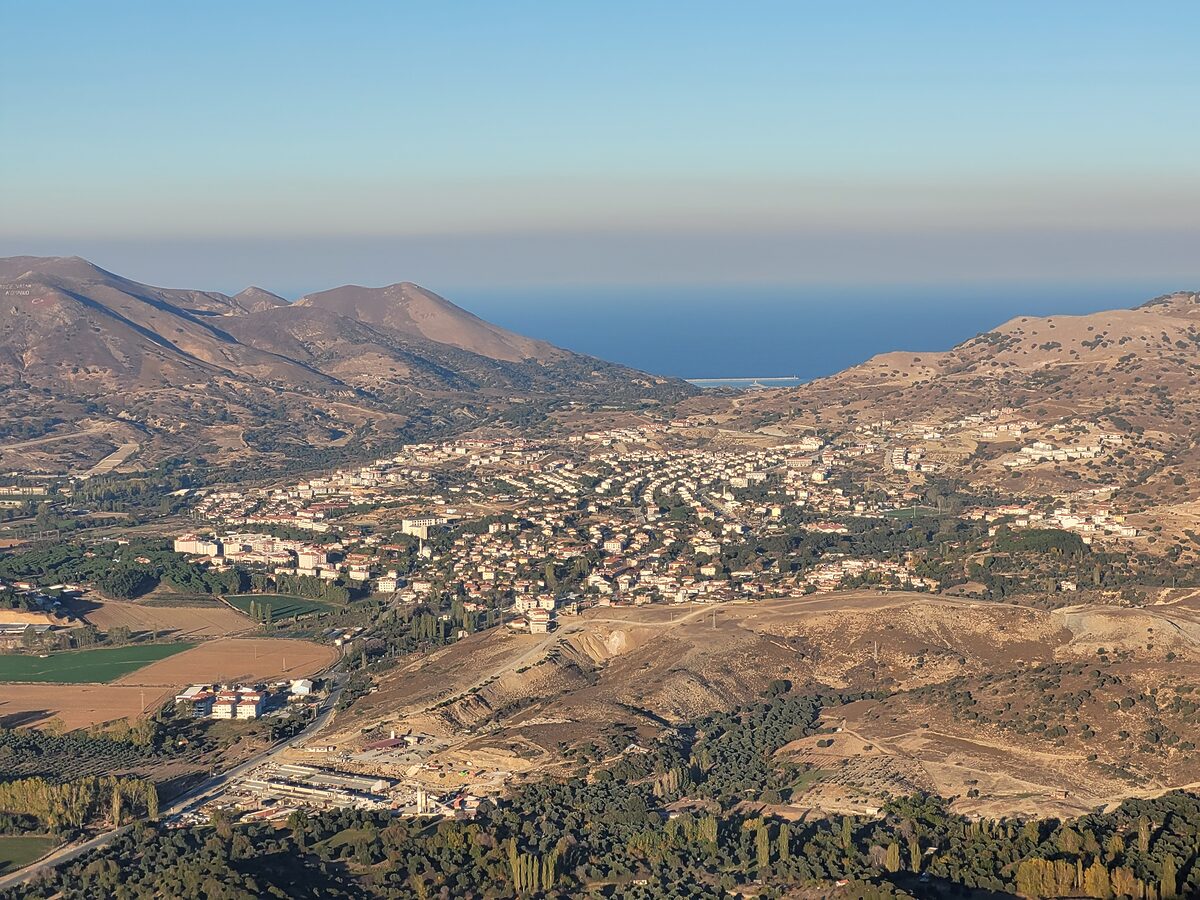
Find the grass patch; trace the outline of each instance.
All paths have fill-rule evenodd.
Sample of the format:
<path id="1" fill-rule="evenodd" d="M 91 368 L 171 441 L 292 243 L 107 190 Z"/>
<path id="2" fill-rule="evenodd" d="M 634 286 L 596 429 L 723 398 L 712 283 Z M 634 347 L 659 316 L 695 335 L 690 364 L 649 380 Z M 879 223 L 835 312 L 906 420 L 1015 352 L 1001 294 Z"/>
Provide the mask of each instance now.
<path id="1" fill-rule="evenodd" d="M 116 648 L 102 648 L 54 653 L 44 658 L 31 655 L 0 655 L 0 682 L 103 683 L 108 683 L 152 663 L 196 646 L 196 643 L 171 643 L 167 644 L 138 644 Z"/>
<path id="2" fill-rule="evenodd" d="M 901 509 L 888 510 L 883 513 L 885 517 L 899 519 L 909 519 L 933 516 L 939 515 L 939 511 L 936 507 L 924 506 L 918 506 L 912 507 L 908 507 Z"/>
<path id="3" fill-rule="evenodd" d="M 260 608 L 270 605 L 273 621 L 330 611 L 333 607 L 323 602 L 292 595 L 270 594 L 244 594 L 225 597 L 228 602 L 243 613 L 249 614 L 251 602 L 256 601 Z"/>
<path id="4" fill-rule="evenodd" d="M 815 783 L 821 781 L 827 773 L 824 769 L 815 768 L 813 769 L 807 769 L 796 773 L 795 779 L 791 787 L 793 795 L 802 793 Z"/>
<path id="5" fill-rule="evenodd" d="M 0 835 L 0 876 L 21 868 L 40 858 L 59 845 L 61 841 L 52 837 L 32 835 L 22 835 L 8 836 Z"/>
<path id="6" fill-rule="evenodd" d="M 352 845 L 361 842 L 365 842 L 369 840 L 371 836 L 365 828 L 347 828 L 334 834 L 319 845 L 334 848 L 338 848 L 347 845 Z"/>

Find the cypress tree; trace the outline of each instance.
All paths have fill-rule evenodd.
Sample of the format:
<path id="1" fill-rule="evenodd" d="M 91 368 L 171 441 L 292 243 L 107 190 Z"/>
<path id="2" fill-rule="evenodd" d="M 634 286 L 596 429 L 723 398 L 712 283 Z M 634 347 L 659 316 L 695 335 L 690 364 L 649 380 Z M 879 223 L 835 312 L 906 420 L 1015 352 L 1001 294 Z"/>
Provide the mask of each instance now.
<path id="1" fill-rule="evenodd" d="M 888 845 L 885 860 L 885 866 L 888 871 L 892 873 L 898 872 L 901 867 L 901 860 L 900 847 L 898 843 L 894 841 Z"/>
<path id="2" fill-rule="evenodd" d="M 1159 895 L 1162 900 L 1170 900 L 1177 896 L 1177 877 L 1178 865 L 1173 855 L 1169 854 L 1162 860 L 1159 887 Z"/>

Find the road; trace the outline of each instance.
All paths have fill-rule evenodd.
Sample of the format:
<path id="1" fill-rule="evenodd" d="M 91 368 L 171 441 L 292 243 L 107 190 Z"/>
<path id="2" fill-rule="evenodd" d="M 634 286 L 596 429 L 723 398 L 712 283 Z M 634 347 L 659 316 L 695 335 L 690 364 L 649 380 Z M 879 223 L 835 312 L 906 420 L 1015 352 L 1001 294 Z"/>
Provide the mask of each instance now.
<path id="1" fill-rule="evenodd" d="M 261 753 L 220 774 L 213 776 L 160 810 L 160 820 L 179 814 L 200 803 L 210 800 L 223 792 L 230 783 L 252 769 L 269 761 L 303 740 L 309 739 L 327 725 L 336 707 L 348 677 L 334 668 L 329 674 L 333 679 L 333 687 L 312 722 L 300 733 L 275 744 Z M 45 870 L 63 865 L 91 851 L 107 845 L 132 828 L 135 823 L 129 823 L 83 842 L 62 847 L 30 865 L 0 878 L 0 891 L 10 890 L 26 882 Z"/>
<path id="2" fill-rule="evenodd" d="M 103 458 L 82 476 L 88 478 L 104 474 L 108 474 L 121 465 L 140 449 L 140 444 L 136 441 L 125 443 Z"/>
<path id="3" fill-rule="evenodd" d="M 85 435 L 98 434 L 107 434 L 111 429 L 111 425 L 100 423 L 74 432 L 49 435 L 37 438 L 0 445 L 0 452 L 8 452 L 26 449 L 47 444 L 70 439 L 77 439 Z"/>

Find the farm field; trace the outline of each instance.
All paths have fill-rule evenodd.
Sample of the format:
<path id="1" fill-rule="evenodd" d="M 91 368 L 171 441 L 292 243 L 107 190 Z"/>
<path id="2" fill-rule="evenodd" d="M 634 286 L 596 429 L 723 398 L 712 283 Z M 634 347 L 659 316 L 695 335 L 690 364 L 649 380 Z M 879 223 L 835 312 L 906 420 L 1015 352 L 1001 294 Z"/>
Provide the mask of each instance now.
<path id="1" fill-rule="evenodd" d="M 19 869 L 38 859 L 62 843 L 54 837 L 29 835 L 16 835 L 12 836 L 0 835 L 0 875 Z"/>
<path id="2" fill-rule="evenodd" d="M 54 653 L 44 658 L 30 655 L 0 655 L 0 682 L 48 682 L 61 684 L 108 683 L 144 667 L 193 648 L 193 643 L 132 645 L 116 648 L 102 648 Z"/>
<path id="3" fill-rule="evenodd" d="M 22 623 L 27 623 L 41 625 L 54 625 L 59 623 L 55 617 L 45 612 L 33 612 L 22 610 L 6 609 L 0 612 L 0 621 L 13 624 Z"/>
<path id="4" fill-rule="evenodd" d="M 294 679 L 322 672 L 338 658 L 338 651 L 332 647 L 301 640 L 258 638 L 232 638 L 204 643 L 189 650 L 127 674 L 115 683 L 122 685 L 149 686 L 181 686 L 193 683 L 251 681 L 266 679 Z"/>
<path id="5" fill-rule="evenodd" d="M 105 632 L 117 627 L 126 627 L 133 633 L 156 633 L 174 638 L 196 638 L 221 637 L 251 629 L 255 625 L 227 606 L 215 604 L 188 606 L 150 605 L 143 603 L 106 600 L 92 604 L 80 612 L 90 624 Z"/>
<path id="6" fill-rule="evenodd" d="M 283 619 L 328 611 L 333 608 L 328 604 L 318 601 L 291 595 L 269 594 L 245 594 L 243 595 L 233 595 L 225 598 L 230 604 L 245 613 L 249 613 L 251 603 L 257 601 L 261 608 L 270 605 L 273 619 L 277 621 Z"/>
<path id="7" fill-rule="evenodd" d="M 68 689 L 55 684 L 6 684 L 0 691 L 0 728 L 42 727 L 53 722 L 67 731 L 136 716 L 158 707 L 168 691 L 160 688 L 150 689 L 138 687 L 96 684 L 74 685 Z"/>

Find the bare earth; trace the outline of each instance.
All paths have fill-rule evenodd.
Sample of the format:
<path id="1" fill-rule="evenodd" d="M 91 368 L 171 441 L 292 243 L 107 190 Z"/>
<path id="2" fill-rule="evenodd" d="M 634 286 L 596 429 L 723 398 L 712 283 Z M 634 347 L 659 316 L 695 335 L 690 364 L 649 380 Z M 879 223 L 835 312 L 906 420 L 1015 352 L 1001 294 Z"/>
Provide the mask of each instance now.
<path id="1" fill-rule="evenodd" d="M 198 638 L 221 637 L 249 630 L 253 625 L 249 618 L 223 605 L 185 606 L 157 606 L 138 603 L 108 600 L 99 603 L 86 613 L 86 620 L 104 632 L 123 625 L 135 634 L 153 632 L 174 638 Z"/>
<path id="2" fill-rule="evenodd" d="M 139 715 L 158 706 L 164 695 L 162 689 L 95 684 L 5 684 L 0 687 L 0 727 L 45 726 L 54 722 L 66 731 Z"/>
<path id="3" fill-rule="evenodd" d="M 546 636 L 487 631 L 402 665 L 382 679 L 379 689 L 336 719 L 337 733 L 322 736 L 351 754 L 395 730 L 423 735 L 432 751 L 422 760 L 396 753 L 397 768 L 444 785 L 463 776 L 483 781 L 556 770 L 562 763 L 560 744 L 587 744 L 619 725 L 631 726 L 645 739 L 706 712 L 754 699 L 776 678 L 851 691 L 889 689 L 890 698 L 830 709 L 828 725 L 842 728 L 828 748 L 809 738 L 781 751 L 782 759 L 820 772 L 793 798 L 793 815 L 808 809 L 868 811 L 894 796 L 925 788 L 950 797 L 963 812 L 1067 814 L 1095 808 L 1122 796 L 1151 794 L 1200 781 L 1200 760 L 1181 745 L 1146 747 L 1144 737 L 1155 729 L 1195 740 L 1191 686 L 1200 683 L 1200 616 L 1185 601 L 1134 609 L 1080 606 L 1054 611 L 917 594 L 860 591 L 751 604 L 595 609 L 578 618 L 562 617 L 559 630 Z M 1135 707 L 1111 711 L 1125 697 L 1137 698 Z M 389 763 L 386 753 L 369 759 L 374 767 Z M 952 705 L 945 690 L 969 699 Z"/>
<path id="4" fill-rule="evenodd" d="M 265 679 L 293 679 L 319 673 L 335 662 L 339 655 L 335 648 L 299 640 L 234 638 L 225 640 L 210 641 L 192 649 L 144 667 L 116 681 L 117 685 L 182 686 L 193 683 L 215 682 L 254 681 Z"/>

